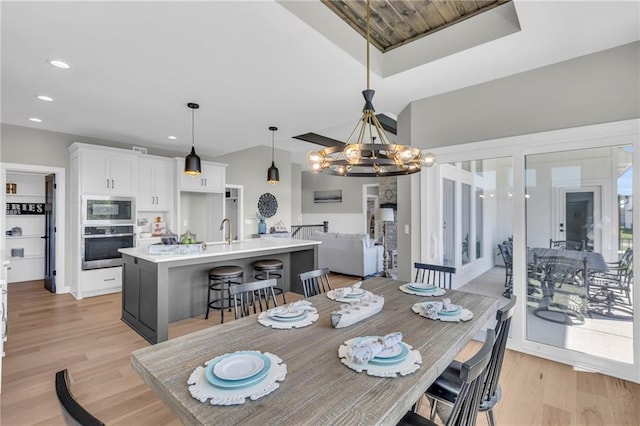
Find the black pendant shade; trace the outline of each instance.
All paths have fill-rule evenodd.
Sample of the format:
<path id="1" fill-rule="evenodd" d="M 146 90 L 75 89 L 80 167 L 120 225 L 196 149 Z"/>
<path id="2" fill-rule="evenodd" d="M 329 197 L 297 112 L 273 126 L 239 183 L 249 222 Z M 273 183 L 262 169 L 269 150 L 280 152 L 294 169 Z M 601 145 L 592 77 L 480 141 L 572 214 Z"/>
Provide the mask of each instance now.
<path id="1" fill-rule="evenodd" d="M 188 103 L 187 105 L 192 111 L 192 147 L 191 151 L 185 158 L 185 168 L 184 170 L 185 174 L 192 176 L 196 176 L 201 174 L 201 162 L 200 157 L 196 154 L 195 149 L 195 143 L 194 120 L 194 111 L 199 108 L 199 105 L 195 103 Z"/>
<path id="2" fill-rule="evenodd" d="M 194 146 L 192 146 L 191 152 L 186 156 L 185 161 L 185 168 L 184 172 L 189 175 L 196 176 L 201 173 L 201 161 L 200 157 L 196 154 Z"/>
<path id="3" fill-rule="evenodd" d="M 269 129 L 272 133 L 272 165 L 268 168 L 267 177 L 267 183 L 276 185 L 275 184 L 279 183 L 279 171 L 274 162 L 274 138 L 275 132 L 279 128 L 271 126 Z"/>

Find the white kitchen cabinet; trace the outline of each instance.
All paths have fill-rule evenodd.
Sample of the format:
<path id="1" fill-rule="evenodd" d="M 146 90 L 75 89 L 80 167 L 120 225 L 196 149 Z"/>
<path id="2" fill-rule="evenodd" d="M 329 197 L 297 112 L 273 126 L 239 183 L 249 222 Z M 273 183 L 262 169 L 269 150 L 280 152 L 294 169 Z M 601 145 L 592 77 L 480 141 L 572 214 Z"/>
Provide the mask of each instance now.
<path id="1" fill-rule="evenodd" d="M 135 195 L 136 189 L 137 176 L 136 169 L 138 157 L 136 153 L 118 153 L 101 149 L 81 148 L 79 152 L 80 158 L 79 162 L 81 191 L 83 194 L 102 195 Z"/>
<path id="2" fill-rule="evenodd" d="M 225 164 L 201 161 L 202 174 L 195 176 L 191 176 L 184 173 L 184 159 L 179 158 L 178 161 L 178 169 L 180 184 L 180 191 L 191 192 L 224 193 L 225 189 Z"/>
<path id="3" fill-rule="evenodd" d="M 138 160 L 138 188 L 136 202 L 138 211 L 172 211 L 175 191 L 174 184 L 174 173 L 175 163 L 170 159 L 162 157 L 148 156 L 141 156 Z"/>
<path id="4" fill-rule="evenodd" d="M 78 290 L 75 298 L 81 299 L 85 297 L 89 297 L 107 294 L 121 291 L 122 287 L 122 266 L 80 271 L 78 278 Z"/>

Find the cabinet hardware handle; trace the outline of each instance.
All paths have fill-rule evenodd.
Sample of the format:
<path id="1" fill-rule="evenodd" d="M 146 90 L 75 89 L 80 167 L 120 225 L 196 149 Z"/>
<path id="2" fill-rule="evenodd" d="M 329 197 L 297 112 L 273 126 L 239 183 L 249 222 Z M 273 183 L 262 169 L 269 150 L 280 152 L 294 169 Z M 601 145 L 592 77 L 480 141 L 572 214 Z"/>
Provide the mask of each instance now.
<path id="1" fill-rule="evenodd" d="M 104 281 L 115 281 L 115 277 L 111 277 L 113 278 L 105 278 Z"/>
<path id="2" fill-rule="evenodd" d="M 111 186 L 112 184 L 111 188 L 113 189 L 115 188 L 114 179 L 111 179 Z"/>
<path id="3" fill-rule="evenodd" d="M 106 179 L 106 187 L 109 188 L 109 179 Z"/>
<path id="4" fill-rule="evenodd" d="M 204 178 L 205 186 L 207 186 L 207 180 L 208 179 Z"/>

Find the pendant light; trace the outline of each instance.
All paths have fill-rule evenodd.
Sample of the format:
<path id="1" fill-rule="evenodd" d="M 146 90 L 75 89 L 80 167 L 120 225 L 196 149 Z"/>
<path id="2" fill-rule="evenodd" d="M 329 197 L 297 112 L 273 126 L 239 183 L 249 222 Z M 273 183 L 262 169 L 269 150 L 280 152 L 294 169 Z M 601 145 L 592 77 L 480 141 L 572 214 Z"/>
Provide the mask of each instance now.
<path id="1" fill-rule="evenodd" d="M 434 154 L 428 153 L 422 153 L 420 149 L 406 145 L 395 144 L 389 139 L 376 116 L 372 101 L 375 92 L 370 87 L 370 0 L 366 1 L 366 47 L 367 89 L 362 92 L 365 102 L 362 115 L 351 134 L 344 144 L 325 148 L 319 151 L 312 151 L 307 154 L 308 167 L 311 172 L 342 176 L 371 177 L 406 175 L 419 172 L 422 167 L 430 167 L 434 165 L 436 159 Z"/>
<path id="2" fill-rule="evenodd" d="M 267 177 L 267 183 L 276 185 L 275 184 L 279 183 L 279 171 L 274 162 L 274 140 L 275 132 L 279 128 L 272 126 L 268 128 L 272 133 L 272 165 L 268 168 Z"/>
<path id="3" fill-rule="evenodd" d="M 185 168 L 184 170 L 185 174 L 192 176 L 196 176 L 200 175 L 201 171 L 201 162 L 200 157 L 196 154 L 195 149 L 195 143 L 194 120 L 194 111 L 199 108 L 199 105 L 195 103 L 188 103 L 187 106 L 191 108 L 192 114 L 192 145 L 191 152 L 186 156 L 185 161 Z"/>

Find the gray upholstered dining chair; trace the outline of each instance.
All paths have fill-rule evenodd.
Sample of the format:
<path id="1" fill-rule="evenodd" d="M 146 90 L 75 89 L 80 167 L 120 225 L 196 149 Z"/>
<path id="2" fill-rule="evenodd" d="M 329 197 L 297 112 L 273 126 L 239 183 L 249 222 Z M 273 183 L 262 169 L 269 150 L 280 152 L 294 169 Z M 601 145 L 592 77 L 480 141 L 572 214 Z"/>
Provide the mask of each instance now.
<path id="1" fill-rule="evenodd" d="M 415 262 L 414 266 L 416 269 L 415 282 L 419 282 L 431 284 L 443 288 L 452 289 L 452 275 L 456 273 L 456 267 L 437 265 L 421 263 Z"/>
<path id="2" fill-rule="evenodd" d="M 233 301 L 235 319 L 268 310 L 272 302 L 274 308 L 278 305 L 274 288 L 276 285 L 276 279 L 270 279 L 234 285 L 229 288 L 229 294 Z"/>
<path id="3" fill-rule="evenodd" d="M 321 269 L 305 272 L 298 275 L 302 285 L 305 298 L 317 295 L 318 294 L 324 293 L 332 289 L 329 278 L 329 268 L 321 268 Z"/>
<path id="4" fill-rule="evenodd" d="M 472 426 L 476 424 L 477 415 L 482 397 L 483 385 L 484 380 L 491 357 L 495 339 L 495 330 L 488 329 L 485 342 L 481 349 L 470 359 L 460 364 L 458 375 L 460 385 L 458 395 L 454 402 L 449 416 L 446 421 L 446 426 L 456 426 L 461 425 L 468 426 Z M 435 426 L 436 424 L 431 420 L 427 419 L 412 411 L 408 411 L 397 425 L 400 426 Z"/>
<path id="5" fill-rule="evenodd" d="M 495 421 L 492 409 L 499 403 L 502 393 L 499 383 L 499 379 L 510 328 L 511 319 L 515 310 L 516 299 L 514 295 L 510 302 L 499 309 L 496 314 L 495 341 L 491 350 L 491 355 L 482 387 L 481 398 L 479 402 L 479 412 L 486 412 L 489 426 L 495 426 Z M 428 389 L 425 394 L 431 405 L 430 419 L 434 420 L 439 402 L 450 405 L 454 404 L 458 397 L 462 384 L 460 377 L 461 362 L 453 361 Z"/>

